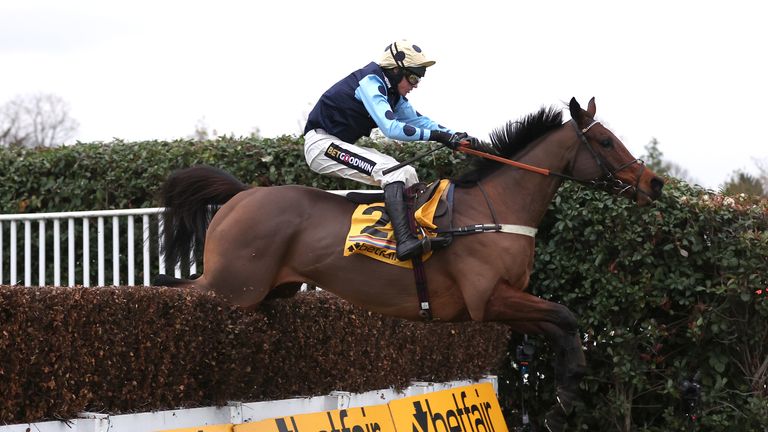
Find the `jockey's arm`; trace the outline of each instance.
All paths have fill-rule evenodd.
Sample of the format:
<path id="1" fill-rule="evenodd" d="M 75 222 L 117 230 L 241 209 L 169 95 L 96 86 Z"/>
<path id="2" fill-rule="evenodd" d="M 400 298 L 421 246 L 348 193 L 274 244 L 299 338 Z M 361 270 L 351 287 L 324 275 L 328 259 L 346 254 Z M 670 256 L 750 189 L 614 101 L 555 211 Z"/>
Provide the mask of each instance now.
<path id="1" fill-rule="evenodd" d="M 362 102 L 378 127 L 387 138 L 405 141 L 425 141 L 430 140 L 430 130 L 439 130 L 454 133 L 448 129 L 441 126 L 427 117 L 419 115 L 408 101 L 404 97 L 400 99 L 394 111 L 390 106 L 385 93 L 385 85 L 382 80 L 374 75 L 368 75 L 361 80 L 354 96 Z"/>

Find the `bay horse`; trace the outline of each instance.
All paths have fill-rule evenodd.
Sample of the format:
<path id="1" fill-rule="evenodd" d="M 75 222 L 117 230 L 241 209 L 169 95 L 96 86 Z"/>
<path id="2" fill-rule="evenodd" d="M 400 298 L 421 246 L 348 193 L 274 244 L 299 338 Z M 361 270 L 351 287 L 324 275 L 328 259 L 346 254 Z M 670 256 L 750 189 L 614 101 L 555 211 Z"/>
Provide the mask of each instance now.
<path id="1" fill-rule="evenodd" d="M 204 244 L 203 274 L 194 280 L 161 277 L 159 284 L 214 292 L 236 306 L 254 308 L 269 295 L 296 292 L 302 283 L 315 285 L 373 312 L 409 320 L 420 320 L 419 302 L 411 269 L 386 264 L 361 255 L 343 256 L 343 248 L 355 204 L 338 194 L 299 185 L 249 187 L 225 172 L 209 167 L 199 166 L 173 172 L 161 189 L 162 204 L 165 208 L 166 254 L 177 258 L 184 244 Z M 593 97 L 585 111 L 573 97 L 569 104 L 571 120 L 563 123 L 561 110 L 550 106 L 492 132 L 491 142 L 500 157 L 539 168 L 533 171 L 486 160 L 458 183 L 454 191 L 453 225 L 458 226 L 491 223 L 513 224 L 537 228 L 564 178 L 582 182 L 646 205 L 660 196 L 664 181 L 633 156 L 610 130 L 594 119 L 596 109 Z M 439 321 L 493 321 L 507 323 L 514 332 L 544 335 L 556 350 L 555 377 L 558 403 L 545 416 L 545 425 L 553 432 L 563 431 L 578 395 L 578 386 L 586 364 L 575 315 L 565 306 L 526 293 L 533 266 L 535 244 L 533 235 L 497 233 L 457 236 L 450 247 L 437 252 L 424 264 L 433 318 Z M 210 205 L 222 205 L 211 219 Z"/>

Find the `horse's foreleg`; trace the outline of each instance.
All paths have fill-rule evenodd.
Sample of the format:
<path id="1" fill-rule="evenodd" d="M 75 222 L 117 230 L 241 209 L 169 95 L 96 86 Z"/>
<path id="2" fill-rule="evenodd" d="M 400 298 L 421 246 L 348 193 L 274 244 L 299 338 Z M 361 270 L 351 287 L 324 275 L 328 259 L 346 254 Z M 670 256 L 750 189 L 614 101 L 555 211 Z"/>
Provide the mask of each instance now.
<path id="1" fill-rule="evenodd" d="M 518 333 L 544 335 L 556 348 L 555 376 L 558 386 L 562 386 L 571 387 L 574 381 L 577 386 L 586 367 L 586 363 L 578 331 L 566 332 L 554 324 L 544 322 L 534 323 L 529 323 L 509 322 L 510 328 Z"/>
<path id="2" fill-rule="evenodd" d="M 578 387 L 586 367 L 586 363 L 575 316 L 564 306 L 550 302 L 521 291 L 506 290 L 500 293 L 494 293 L 487 305 L 484 315 L 484 320 L 505 322 L 516 332 L 541 335 L 545 336 L 556 349 L 555 372 L 558 403 L 546 416 L 546 427 L 553 432 L 564 431 L 567 416 L 571 413 L 578 398 Z"/>
<path id="3" fill-rule="evenodd" d="M 558 404 L 546 414 L 546 427 L 553 432 L 564 430 L 566 419 L 572 412 L 576 403 L 579 399 L 579 384 L 586 368 L 586 363 L 578 331 L 566 332 L 556 325 L 548 322 L 509 322 L 511 329 L 516 332 L 528 334 L 543 335 L 555 347 L 556 357 L 554 364 L 557 399 Z"/>

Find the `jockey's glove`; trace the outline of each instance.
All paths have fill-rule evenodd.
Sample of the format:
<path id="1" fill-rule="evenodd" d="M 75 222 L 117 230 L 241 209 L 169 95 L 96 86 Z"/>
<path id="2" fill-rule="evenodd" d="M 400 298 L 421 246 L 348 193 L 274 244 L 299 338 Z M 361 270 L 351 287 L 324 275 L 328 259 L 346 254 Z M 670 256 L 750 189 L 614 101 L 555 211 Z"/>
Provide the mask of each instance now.
<path id="1" fill-rule="evenodd" d="M 461 138 L 461 141 L 468 142 L 468 147 L 479 151 L 491 154 L 498 155 L 498 151 L 492 143 L 486 142 L 480 140 L 475 137 L 467 135 L 466 133 L 461 132 L 456 134 Z"/>
<path id="2" fill-rule="evenodd" d="M 479 143 L 480 143 L 478 139 L 472 136 L 469 136 L 467 133 L 463 132 L 457 132 L 455 135 L 459 136 L 460 140 L 460 141 L 464 141 L 469 143 L 468 147 L 474 149 L 478 148 Z"/>
<path id="3" fill-rule="evenodd" d="M 467 135 L 466 133 L 456 133 L 450 134 L 446 132 L 438 130 L 432 130 L 430 133 L 430 140 L 438 142 L 453 150 L 455 150 L 460 146 L 462 141 L 466 139 Z"/>
<path id="4" fill-rule="evenodd" d="M 484 142 L 464 132 L 459 132 L 452 134 L 437 130 L 432 130 L 430 135 L 431 140 L 439 142 L 455 151 L 463 142 L 465 146 L 476 150 L 491 154 L 498 154 L 498 151 L 492 143 Z"/>

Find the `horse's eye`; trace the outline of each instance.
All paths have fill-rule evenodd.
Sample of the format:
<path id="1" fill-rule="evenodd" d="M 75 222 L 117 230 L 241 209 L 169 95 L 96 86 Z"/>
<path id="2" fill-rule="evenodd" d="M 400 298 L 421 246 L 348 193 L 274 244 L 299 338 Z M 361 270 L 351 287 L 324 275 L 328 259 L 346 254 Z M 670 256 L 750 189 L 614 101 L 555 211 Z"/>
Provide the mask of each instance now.
<path id="1" fill-rule="evenodd" d="M 612 140 L 609 138 L 608 138 L 601 140 L 599 143 L 602 147 L 607 148 L 611 148 L 613 145 Z"/>

